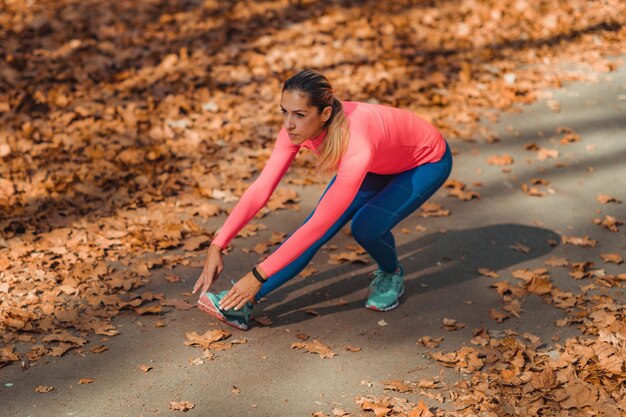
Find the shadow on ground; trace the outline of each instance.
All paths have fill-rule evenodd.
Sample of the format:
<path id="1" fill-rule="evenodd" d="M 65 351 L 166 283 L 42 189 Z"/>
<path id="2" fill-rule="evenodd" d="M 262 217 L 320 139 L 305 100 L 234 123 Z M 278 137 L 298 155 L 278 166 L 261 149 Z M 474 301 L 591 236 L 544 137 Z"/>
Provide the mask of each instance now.
<path id="1" fill-rule="evenodd" d="M 410 310 L 417 309 L 419 296 L 429 292 L 463 283 L 479 277 L 478 268 L 487 268 L 496 271 L 546 255 L 561 241 L 557 233 L 543 228 L 514 224 L 500 224 L 482 227 L 429 234 L 411 242 L 401 245 L 398 249 L 405 272 L 406 289 L 402 301 L 404 308 Z M 336 300 L 349 298 L 369 285 L 372 267 L 360 267 L 350 264 L 325 271 L 307 279 L 299 278 L 269 295 L 267 301 L 258 307 L 275 322 L 273 326 L 280 327 L 308 320 L 315 317 L 302 311 L 314 307 L 321 316 L 363 308 L 364 299 L 326 306 L 317 304 L 326 304 L 329 300 Z M 519 244 L 531 249 L 527 254 L 512 248 Z M 294 292 L 299 294 L 294 298 L 287 297 Z M 321 284 L 312 289 L 314 284 Z"/>

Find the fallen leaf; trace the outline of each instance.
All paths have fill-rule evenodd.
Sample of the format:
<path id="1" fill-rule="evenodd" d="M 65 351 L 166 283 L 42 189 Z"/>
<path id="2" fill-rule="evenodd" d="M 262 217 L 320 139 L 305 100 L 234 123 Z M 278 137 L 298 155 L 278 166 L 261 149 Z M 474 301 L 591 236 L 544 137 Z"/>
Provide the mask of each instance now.
<path id="1" fill-rule="evenodd" d="M 429 348 L 434 348 L 438 347 L 440 343 L 445 339 L 441 338 L 432 338 L 428 336 L 423 336 L 423 337 L 419 339 L 418 338 L 416 342 L 419 346 L 420 344 L 422 345 Z"/>
<path id="2" fill-rule="evenodd" d="M 599 194 L 596 198 L 599 203 L 603 204 L 614 203 L 621 204 L 622 202 L 615 197 L 613 196 L 603 194 Z"/>
<path id="3" fill-rule="evenodd" d="M 594 219 L 594 223 L 602 226 L 614 233 L 619 232 L 619 230 L 618 226 L 623 225 L 623 222 L 622 222 L 618 220 L 614 217 L 609 215 L 605 215 L 604 219 Z"/>
<path id="4" fill-rule="evenodd" d="M 404 382 L 400 380 L 388 380 L 381 383 L 384 385 L 384 388 L 403 393 L 412 391 L 412 385 L 407 384 Z"/>
<path id="5" fill-rule="evenodd" d="M 68 350 L 76 347 L 77 346 L 72 344 L 66 343 L 61 343 L 57 346 L 52 348 L 47 354 L 51 356 L 55 356 L 59 357 L 66 353 Z"/>
<path id="6" fill-rule="evenodd" d="M 408 417 L 433 417 L 435 416 L 422 401 L 419 401 L 418 405 L 416 407 L 412 408 L 410 412 Z"/>
<path id="7" fill-rule="evenodd" d="M 445 330 L 452 331 L 463 329 L 465 327 L 465 323 L 459 322 L 454 319 L 447 318 L 443 318 L 443 327 Z"/>
<path id="8" fill-rule="evenodd" d="M 146 373 L 152 369 L 153 369 L 153 367 L 148 365 L 141 365 L 140 364 L 139 369 Z"/>
<path id="9" fill-rule="evenodd" d="M 78 337 L 72 335 L 67 332 L 52 334 L 42 338 L 42 341 L 47 342 L 51 342 L 56 341 L 60 342 L 69 343 L 76 346 L 84 346 L 87 342 L 87 340 L 82 338 Z"/>
<path id="10" fill-rule="evenodd" d="M 337 354 L 332 352 L 329 346 L 325 345 L 317 340 L 314 339 L 310 342 L 296 342 L 291 345 L 291 349 L 303 349 L 310 353 L 315 353 L 319 354 L 321 359 L 327 358 L 331 358 Z"/>
<path id="11" fill-rule="evenodd" d="M 151 306 L 147 306 L 143 307 L 135 308 L 135 312 L 140 315 L 151 314 L 156 314 L 161 312 L 162 310 L 162 306 L 160 305 L 155 305 Z"/>
<path id="12" fill-rule="evenodd" d="M 521 313 L 522 309 L 521 304 L 518 300 L 513 299 L 502 306 L 502 309 L 510 313 L 516 317 L 521 319 Z"/>
<path id="13" fill-rule="evenodd" d="M 519 252 L 527 254 L 528 253 L 531 251 L 531 248 L 520 243 L 516 243 L 512 245 L 511 244 L 510 248 Z"/>
<path id="14" fill-rule="evenodd" d="M 545 264 L 549 266 L 556 267 L 564 267 L 568 266 L 568 262 L 566 258 L 560 258 L 553 256 L 544 261 Z"/>
<path id="15" fill-rule="evenodd" d="M 189 309 L 196 307 L 185 300 L 176 299 L 174 298 L 173 298 L 162 301 L 161 304 L 163 306 L 171 306 L 177 309 L 178 310 L 184 311 L 191 310 Z"/>
<path id="16" fill-rule="evenodd" d="M 210 330 L 201 335 L 196 332 L 185 333 L 185 335 L 188 340 L 184 342 L 185 345 L 190 346 L 197 346 L 201 347 L 205 349 L 210 347 L 212 343 L 220 340 L 225 339 L 231 336 L 231 334 L 221 329 L 213 329 L 215 330 Z"/>
<path id="17" fill-rule="evenodd" d="M 169 282 L 173 283 L 180 282 L 182 278 L 180 276 L 173 274 L 166 274 L 165 277 L 165 279 Z"/>
<path id="18" fill-rule="evenodd" d="M 488 158 L 487 162 L 489 165 L 506 166 L 511 165 L 515 162 L 512 156 L 507 154 L 503 154 L 501 155 L 493 155 Z"/>
<path id="19" fill-rule="evenodd" d="M 362 348 L 349 345 L 346 345 L 345 348 L 347 351 L 354 352 L 358 352 L 362 350 Z"/>
<path id="20" fill-rule="evenodd" d="M 177 411 L 181 411 L 185 412 L 189 410 L 194 408 L 196 406 L 192 403 L 187 401 L 179 401 L 175 402 L 170 402 L 169 407 L 172 410 Z"/>
<path id="21" fill-rule="evenodd" d="M 305 278 L 306 278 L 312 275 L 317 272 L 318 272 L 318 269 L 311 265 L 309 265 L 298 274 L 302 277 Z"/>
<path id="22" fill-rule="evenodd" d="M 500 276 L 499 274 L 492 270 L 488 268 L 480 268 L 476 271 L 482 275 L 493 278 L 499 278 Z"/>
<path id="23" fill-rule="evenodd" d="M 429 379 L 422 379 L 417 383 L 417 387 L 419 388 L 426 389 L 432 389 L 437 388 L 437 381 Z"/>
<path id="24" fill-rule="evenodd" d="M 620 254 L 616 253 L 605 253 L 607 254 L 602 254 L 600 255 L 604 263 L 612 263 L 619 264 L 623 263 L 623 258 Z"/>
<path id="25" fill-rule="evenodd" d="M 188 251 L 195 251 L 207 247 L 211 241 L 211 237 L 207 235 L 202 235 L 198 236 L 194 236 L 186 240 L 183 246 L 183 250 Z"/>
<path id="26" fill-rule="evenodd" d="M 489 317 L 499 323 L 501 323 L 509 317 L 508 315 L 501 312 L 493 308 L 492 307 L 489 311 Z"/>
<path id="27" fill-rule="evenodd" d="M 96 346 L 91 348 L 90 351 L 93 353 L 98 354 L 108 350 L 109 349 L 108 347 L 104 345 L 99 345 L 101 346 Z"/>
<path id="28" fill-rule="evenodd" d="M 361 263 L 365 264 L 369 263 L 367 257 L 363 255 L 359 255 L 358 253 L 354 252 L 344 252 L 337 254 L 330 254 L 328 263 L 331 264 L 356 263 Z"/>
<path id="29" fill-rule="evenodd" d="M 78 383 L 79 384 L 90 384 L 94 382 L 95 382 L 95 380 L 91 378 L 81 378 Z"/>
<path id="30" fill-rule="evenodd" d="M 420 208 L 418 215 L 425 218 L 428 217 L 445 217 L 450 215 L 450 210 L 446 209 L 439 204 L 434 203 L 430 202 L 425 202 Z"/>
<path id="31" fill-rule="evenodd" d="M 589 247 L 593 247 L 597 246 L 598 242 L 598 241 L 589 238 L 589 236 L 579 237 L 572 237 L 562 236 L 562 242 L 565 244 L 571 244 L 576 246 Z"/>
<path id="32" fill-rule="evenodd" d="M 559 156 L 559 151 L 555 149 L 540 148 L 537 152 L 537 159 L 541 161 L 551 158 L 558 158 Z"/>
<path id="33" fill-rule="evenodd" d="M 45 393 L 50 392 L 54 390 L 54 387 L 52 386 L 48 386 L 38 385 L 35 389 L 36 392 L 39 393 Z"/>

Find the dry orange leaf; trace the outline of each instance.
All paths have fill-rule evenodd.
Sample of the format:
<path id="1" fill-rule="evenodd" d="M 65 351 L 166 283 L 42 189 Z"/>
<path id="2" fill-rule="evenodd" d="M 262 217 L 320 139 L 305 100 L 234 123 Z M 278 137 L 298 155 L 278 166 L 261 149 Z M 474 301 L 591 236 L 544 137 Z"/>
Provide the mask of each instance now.
<path id="1" fill-rule="evenodd" d="M 161 312 L 162 310 L 162 306 L 160 305 L 155 305 L 151 306 L 147 306 L 141 307 L 135 309 L 135 312 L 140 315 L 151 314 L 156 314 Z"/>
<path id="2" fill-rule="evenodd" d="M 598 241 L 589 238 L 589 236 L 579 237 L 572 237 L 562 236 L 562 243 L 567 244 L 571 244 L 576 246 L 589 247 L 593 247 L 597 246 L 598 242 Z"/>
<path id="3" fill-rule="evenodd" d="M 504 166 L 512 165 L 514 162 L 514 160 L 512 156 L 507 154 L 503 154 L 501 155 L 493 155 L 488 158 L 487 163 L 491 165 Z"/>
<path id="4" fill-rule="evenodd" d="M 101 346 L 95 346 L 90 349 L 91 352 L 94 353 L 98 354 L 108 350 L 109 349 L 108 347 L 104 345 L 99 345 Z"/>
<path id="5" fill-rule="evenodd" d="M 330 347 L 314 339 L 310 342 L 296 342 L 291 345 L 291 349 L 302 349 L 306 351 L 306 352 L 319 354 L 320 358 L 331 358 L 338 354 L 331 351 Z"/>
<path id="6" fill-rule="evenodd" d="M 541 148 L 537 151 L 537 159 L 541 161 L 544 160 L 551 158 L 558 158 L 559 156 L 559 151 L 555 149 Z"/>
<path id="7" fill-rule="evenodd" d="M 361 263 L 366 264 L 369 262 L 366 256 L 360 255 L 355 252 L 344 252 L 337 254 L 331 254 L 329 257 L 328 263 L 331 264 L 356 263 Z"/>
<path id="8" fill-rule="evenodd" d="M 213 329 L 215 330 L 210 330 L 201 335 L 196 332 L 185 333 L 185 335 L 188 340 L 184 342 L 185 345 L 190 346 L 197 346 L 201 347 L 205 349 L 211 346 L 211 344 L 217 341 L 228 338 L 231 334 L 221 329 Z"/>
<path id="9" fill-rule="evenodd" d="M 194 307 L 195 306 L 191 304 L 185 300 L 175 299 L 176 298 L 172 298 L 162 301 L 161 304 L 163 306 L 171 306 L 177 309 L 182 311 L 186 311 Z"/>
<path id="10" fill-rule="evenodd" d="M 195 406 L 194 404 L 188 401 L 173 401 L 175 402 L 170 402 L 169 407 L 172 410 L 177 411 L 181 411 L 185 412 L 189 410 L 194 408 Z"/>
<path id="11" fill-rule="evenodd" d="M 566 258 L 560 258 L 553 256 L 544 261 L 545 264 L 549 266 L 556 267 L 563 267 L 568 266 L 568 262 Z"/>
<path id="12" fill-rule="evenodd" d="M 441 205 L 436 203 L 426 202 L 420 208 L 418 215 L 425 218 L 428 217 L 444 217 L 450 215 L 450 210 L 446 209 Z"/>
<path id="13" fill-rule="evenodd" d="M 407 384 L 403 381 L 399 380 L 386 380 L 388 381 L 383 381 L 382 384 L 383 384 L 385 389 L 396 391 L 403 393 L 407 392 L 411 392 L 413 388 L 413 385 Z"/>
<path id="14" fill-rule="evenodd" d="M 308 265 L 307 267 L 302 270 L 299 274 L 301 277 L 306 278 L 314 274 L 315 273 L 319 270 L 312 265 Z"/>
<path id="15" fill-rule="evenodd" d="M 95 380 L 91 378 L 81 378 L 78 383 L 79 384 L 90 384 L 94 382 L 95 382 Z"/>
<path id="16" fill-rule="evenodd" d="M 76 346 L 84 346 L 85 342 L 86 344 L 88 340 L 78 337 L 72 335 L 67 332 L 63 332 L 49 335 L 42 338 L 42 341 L 47 342 L 51 342 L 56 341 L 65 343 L 69 343 Z"/>
<path id="17" fill-rule="evenodd" d="M 618 220 L 614 217 L 609 215 L 605 215 L 604 219 L 600 219 L 598 218 L 594 219 L 594 223 L 602 226 L 614 233 L 619 232 L 619 230 L 618 226 L 623 225 L 623 222 L 622 222 Z"/>
<path id="18" fill-rule="evenodd" d="M 173 283 L 180 282 L 182 278 L 180 276 L 173 274 L 166 274 L 165 277 L 165 279 L 169 282 Z"/>
<path id="19" fill-rule="evenodd" d="M 624 263 L 623 258 L 620 254 L 616 253 L 605 253 L 607 254 L 602 254 L 600 255 L 604 263 L 612 263 L 619 264 Z"/>
<path id="20" fill-rule="evenodd" d="M 492 307 L 489 311 L 489 317 L 499 323 L 501 323 L 505 320 L 509 318 L 509 316 L 493 308 Z"/>
<path id="21" fill-rule="evenodd" d="M 139 369 L 146 373 L 152 369 L 153 369 L 153 367 L 148 365 L 141 365 L 140 364 Z"/>
<path id="22" fill-rule="evenodd" d="M 457 320 L 448 318 L 444 318 L 443 321 L 443 328 L 449 331 L 453 331 L 457 330 L 462 329 L 465 327 L 465 323 L 459 322 Z"/>
<path id="23" fill-rule="evenodd" d="M 500 276 L 498 273 L 488 268 L 480 268 L 476 271 L 482 275 L 493 278 L 499 278 Z"/>
<path id="24" fill-rule="evenodd" d="M 76 347 L 77 346 L 72 344 L 66 343 L 61 343 L 57 346 L 52 348 L 47 354 L 51 356 L 55 356 L 59 357 L 66 353 L 68 350 Z"/>
<path id="25" fill-rule="evenodd" d="M 435 416 L 422 401 L 419 401 L 418 405 L 416 407 L 412 408 L 409 414 L 409 417 L 435 417 Z"/>
<path id="26" fill-rule="evenodd" d="M 440 343 L 445 339 L 441 338 L 432 338 L 428 336 L 423 336 L 423 337 L 419 339 L 418 338 L 416 342 L 418 345 L 422 345 L 429 348 L 434 348 L 438 347 Z"/>
<path id="27" fill-rule="evenodd" d="M 616 198 L 616 197 L 604 194 L 599 194 L 596 198 L 599 203 L 603 204 L 614 203 L 621 204 L 621 201 Z"/>

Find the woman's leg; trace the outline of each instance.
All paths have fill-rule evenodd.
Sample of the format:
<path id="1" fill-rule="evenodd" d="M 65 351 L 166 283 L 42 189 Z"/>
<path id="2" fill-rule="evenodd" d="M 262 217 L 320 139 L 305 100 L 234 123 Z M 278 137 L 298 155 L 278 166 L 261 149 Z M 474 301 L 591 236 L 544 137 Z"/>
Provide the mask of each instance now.
<path id="1" fill-rule="evenodd" d="M 393 177 L 381 191 L 363 205 L 354 215 L 352 221 L 352 234 L 355 239 L 369 254 L 377 263 L 380 269 L 387 272 L 394 272 L 398 266 L 397 252 L 394 239 L 391 230 L 394 226 L 418 208 L 425 202 L 444 184 L 450 173 L 452 165 L 452 158 L 449 146 L 447 146 L 445 154 L 440 161 L 422 165 Z"/>
<path id="2" fill-rule="evenodd" d="M 362 184 L 353 201 L 349 207 L 325 234 L 299 257 L 282 269 L 270 277 L 262 286 L 260 290 L 255 297 L 256 301 L 266 295 L 294 277 L 306 267 L 320 247 L 333 237 L 346 224 L 363 205 L 380 191 L 393 177 L 368 173 L 364 179 Z M 324 192 L 322 197 L 334 182 L 336 178 L 333 178 Z M 304 222 L 308 221 L 315 211 L 314 209 L 305 220 Z"/>

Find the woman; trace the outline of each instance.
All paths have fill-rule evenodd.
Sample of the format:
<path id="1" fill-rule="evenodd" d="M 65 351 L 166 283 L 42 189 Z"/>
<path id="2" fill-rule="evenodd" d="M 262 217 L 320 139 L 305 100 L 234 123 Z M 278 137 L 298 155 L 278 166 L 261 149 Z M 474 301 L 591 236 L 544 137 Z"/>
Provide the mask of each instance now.
<path id="1" fill-rule="evenodd" d="M 304 269 L 318 249 L 351 220 L 352 235 L 378 264 L 365 306 L 375 311 L 387 311 L 397 307 L 404 291 L 403 270 L 399 263 L 392 228 L 419 207 L 442 186 L 451 171 L 452 159 L 449 147 L 439 131 L 426 121 L 405 110 L 379 105 L 356 102 L 339 102 L 325 76 L 315 71 L 304 70 L 287 80 L 283 86 L 280 106 L 284 121 L 270 158 L 259 176 L 243 195 L 210 245 L 203 270 L 194 287 L 193 293 L 201 289 L 198 307 L 211 316 L 239 329 L 247 329 L 254 303 L 295 276 Z M 214 294 L 207 291 L 223 269 L 221 253 L 231 240 L 265 204 L 302 146 L 309 149 L 318 155 L 318 170 L 326 172 L 336 172 L 314 210 L 300 227 L 285 240 L 273 253 L 244 276 L 229 290 Z"/>

